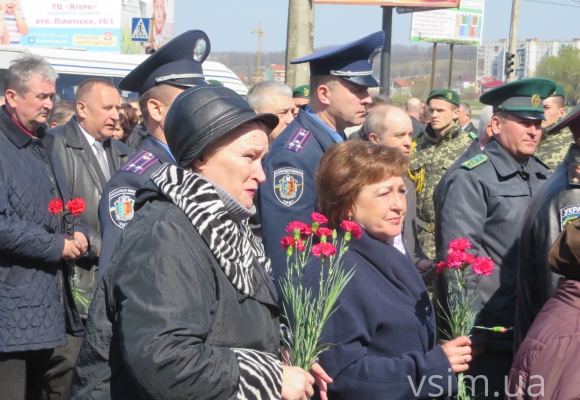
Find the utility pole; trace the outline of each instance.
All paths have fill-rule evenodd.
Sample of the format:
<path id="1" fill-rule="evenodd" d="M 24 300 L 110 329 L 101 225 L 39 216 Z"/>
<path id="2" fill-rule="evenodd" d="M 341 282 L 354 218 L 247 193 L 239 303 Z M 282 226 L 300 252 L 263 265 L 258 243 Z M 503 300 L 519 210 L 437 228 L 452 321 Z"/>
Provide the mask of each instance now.
<path id="1" fill-rule="evenodd" d="M 512 0 L 512 12 L 510 28 L 509 47 L 508 53 L 515 54 L 517 53 L 518 33 L 519 11 L 520 5 L 520 0 Z M 519 57 L 515 57 L 514 61 L 517 64 L 513 66 L 514 72 L 507 77 L 507 82 L 511 82 L 516 79 L 515 75 L 515 71 L 519 65 L 518 58 Z"/>
<path id="2" fill-rule="evenodd" d="M 390 6 L 382 6 L 383 17 L 382 22 L 382 28 L 385 33 L 385 40 L 381 54 L 380 88 L 380 93 L 390 97 L 390 77 L 391 55 L 392 29 L 392 16 L 394 7 Z"/>
<path id="3" fill-rule="evenodd" d="M 452 69 L 453 63 L 454 49 L 454 45 L 452 42 L 450 45 L 449 70 L 448 81 L 448 89 L 451 90 L 452 90 L 452 86 L 451 88 L 452 82 Z"/>
<path id="4" fill-rule="evenodd" d="M 264 35 L 264 33 L 262 29 L 262 23 L 260 20 L 259 28 L 258 30 L 254 30 L 250 33 L 255 34 L 253 33 L 258 34 L 258 46 L 257 61 L 256 78 L 261 78 L 261 73 L 262 57 L 262 38 Z"/>
<path id="5" fill-rule="evenodd" d="M 314 0 L 289 0 L 287 37 L 285 82 L 291 89 L 305 84 L 309 84 L 310 76 L 309 63 L 291 65 L 290 61 L 313 53 L 314 27 Z"/>
<path id="6" fill-rule="evenodd" d="M 431 73 L 430 86 L 430 92 L 434 90 L 435 74 L 436 67 L 437 51 L 437 42 L 433 42 L 432 59 Z"/>

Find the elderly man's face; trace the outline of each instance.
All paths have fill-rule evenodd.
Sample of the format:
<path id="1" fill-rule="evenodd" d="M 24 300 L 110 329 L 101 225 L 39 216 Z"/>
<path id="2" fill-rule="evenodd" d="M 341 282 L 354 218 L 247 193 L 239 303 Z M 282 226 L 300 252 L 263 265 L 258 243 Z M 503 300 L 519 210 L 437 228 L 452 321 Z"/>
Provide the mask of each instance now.
<path id="1" fill-rule="evenodd" d="M 271 113 L 277 115 L 279 119 L 279 125 L 270 133 L 269 138 L 270 142 L 276 139 L 280 134 L 290 123 L 294 119 L 295 107 L 292 97 L 284 95 L 272 95 L 270 97 L 268 106 L 261 111 L 261 113 Z"/>
<path id="2" fill-rule="evenodd" d="M 469 113 L 464 112 L 463 108 L 460 107 L 459 114 L 459 122 L 462 127 L 467 126 L 469 123 L 471 119 L 471 114 Z"/>
<path id="3" fill-rule="evenodd" d="M 120 95 L 116 89 L 105 85 L 96 84 L 88 95 L 77 103 L 77 114 L 81 117 L 80 123 L 86 131 L 98 141 L 104 141 L 114 136 L 114 130 L 119 118 L 117 107 Z"/>
<path id="4" fill-rule="evenodd" d="M 541 138 L 541 120 L 529 119 L 521 118 L 507 113 L 504 122 L 499 116 L 493 116 L 491 123 L 494 136 L 502 146 L 517 162 L 521 163 L 534 153 Z"/>
<path id="5" fill-rule="evenodd" d="M 18 122 L 24 127 L 31 132 L 35 131 L 43 124 L 47 121 L 49 113 L 52 109 L 53 105 L 52 99 L 55 94 L 55 90 L 56 86 L 55 82 L 46 81 L 40 75 L 33 75 L 26 84 L 27 88 L 27 92 L 22 95 L 13 90 L 7 91 L 7 100 L 11 108 L 14 109 L 14 114 Z"/>
<path id="6" fill-rule="evenodd" d="M 411 151 L 413 130 L 412 122 L 409 116 L 402 110 L 397 109 L 392 111 L 385 116 L 387 129 L 382 134 L 378 134 L 373 132 L 369 133 L 369 140 L 374 143 L 397 149 L 402 152 L 405 156 L 409 156 Z"/>

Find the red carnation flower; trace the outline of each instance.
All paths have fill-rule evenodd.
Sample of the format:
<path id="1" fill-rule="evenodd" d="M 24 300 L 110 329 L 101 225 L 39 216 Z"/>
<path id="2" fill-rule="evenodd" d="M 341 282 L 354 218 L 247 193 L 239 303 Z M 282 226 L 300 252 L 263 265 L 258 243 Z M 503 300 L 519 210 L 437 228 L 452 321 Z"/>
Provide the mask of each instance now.
<path id="1" fill-rule="evenodd" d="M 301 252 L 305 251 L 305 247 L 302 239 L 298 239 L 297 243 L 296 241 L 296 246 L 297 250 Z"/>
<path id="2" fill-rule="evenodd" d="M 331 237 L 333 233 L 333 230 L 329 228 L 321 227 L 317 229 L 316 234 L 316 235 L 320 236 L 324 236 Z"/>
<path id="3" fill-rule="evenodd" d="M 494 262 L 489 258 L 481 257 L 477 257 L 473 263 L 472 265 L 473 267 L 473 271 L 475 274 L 488 276 L 492 274 L 493 272 L 494 266 Z"/>
<path id="4" fill-rule="evenodd" d="M 354 238 L 358 239 L 362 236 L 363 232 L 361 227 L 356 223 L 351 221 L 345 220 L 341 222 L 340 227 L 346 231 L 346 232 L 350 232 Z"/>
<path id="5" fill-rule="evenodd" d="M 48 205 L 48 211 L 54 214 L 58 214 L 62 212 L 63 210 L 64 204 L 62 200 L 60 199 L 55 199 L 51 201 L 50 201 Z"/>
<path id="6" fill-rule="evenodd" d="M 336 254 L 336 247 L 330 243 L 326 242 L 324 243 L 319 243 L 313 246 L 312 249 L 312 254 L 317 257 L 324 256 L 328 257 Z"/>
<path id="7" fill-rule="evenodd" d="M 288 247 L 293 246 L 295 246 L 295 242 L 293 238 L 294 237 L 288 236 L 284 237 L 283 237 L 280 243 L 283 248 L 284 249 L 288 249 Z"/>
<path id="8" fill-rule="evenodd" d="M 304 223 L 300 221 L 294 221 L 289 224 L 286 229 L 286 232 L 290 233 L 294 233 L 298 229 L 302 235 L 309 235 L 313 232 L 311 226 Z"/>
<path id="9" fill-rule="evenodd" d="M 472 265 L 476 258 L 472 254 L 468 253 L 465 253 L 465 262 Z"/>
<path id="10" fill-rule="evenodd" d="M 450 268 L 461 268 L 461 267 L 464 263 L 466 260 L 466 255 L 468 254 L 463 251 L 459 251 L 455 250 L 450 252 L 447 259 L 447 262 Z"/>
<path id="11" fill-rule="evenodd" d="M 323 215 L 317 212 L 313 212 L 311 215 L 311 218 L 313 222 L 316 222 L 320 224 L 326 224 L 328 221 L 328 219 Z"/>
<path id="12" fill-rule="evenodd" d="M 67 203 L 66 207 L 72 215 L 77 216 L 84 212 L 86 208 L 86 204 L 83 198 L 77 198 L 69 201 Z"/>
<path id="13" fill-rule="evenodd" d="M 471 243 L 468 239 L 460 238 L 459 238 L 450 242 L 449 247 L 452 251 L 463 251 L 467 249 L 471 248 L 472 244 Z"/>
<path id="14" fill-rule="evenodd" d="M 447 262 L 441 262 L 437 264 L 437 267 L 436 272 L 438 273 L 442 273 L 445 269 L 449 268 L 449 266 Z"/>

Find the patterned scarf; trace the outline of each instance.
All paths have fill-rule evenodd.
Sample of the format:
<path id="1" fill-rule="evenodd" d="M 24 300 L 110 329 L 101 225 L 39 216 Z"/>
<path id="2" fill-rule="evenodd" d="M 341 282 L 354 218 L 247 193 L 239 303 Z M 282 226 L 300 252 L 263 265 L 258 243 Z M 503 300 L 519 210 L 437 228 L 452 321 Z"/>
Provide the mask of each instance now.
<path id="1" fill-rule="evenodd" d="M 196 173 L 190 172 L 170 164 L 164 164 L 151 177 L 152 181 L 170 201 L 184 212 L 197 230 L 205 243 L 209 248 L 227 277 L 237 290 L 245 295 L 254 295 L 253 278 L 254 258 L 272 276 L 270 261 L 265 255 L 262 245 L 256 240 L 248 226 L 246 221 L 236 222 L 212 183 Z M 244 207 L 231 196 L 227 202 L 231 204 L 233 200 L 240 207 Z M 223 189 L 219 191 L 224 193 Z"/>

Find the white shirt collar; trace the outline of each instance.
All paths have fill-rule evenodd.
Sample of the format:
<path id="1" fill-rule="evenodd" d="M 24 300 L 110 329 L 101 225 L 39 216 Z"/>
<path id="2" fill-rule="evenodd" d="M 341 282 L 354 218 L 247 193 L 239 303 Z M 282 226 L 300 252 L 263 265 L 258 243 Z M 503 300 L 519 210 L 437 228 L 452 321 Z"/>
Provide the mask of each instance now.
<path id="1" fill-rule="evenodd" d="M 77 123 L 80 129 L 86 138 L 88 142 L 90 147 L 92 148 L 94 143 L 97 140 L 89 134 L 77 121 Z"/>

